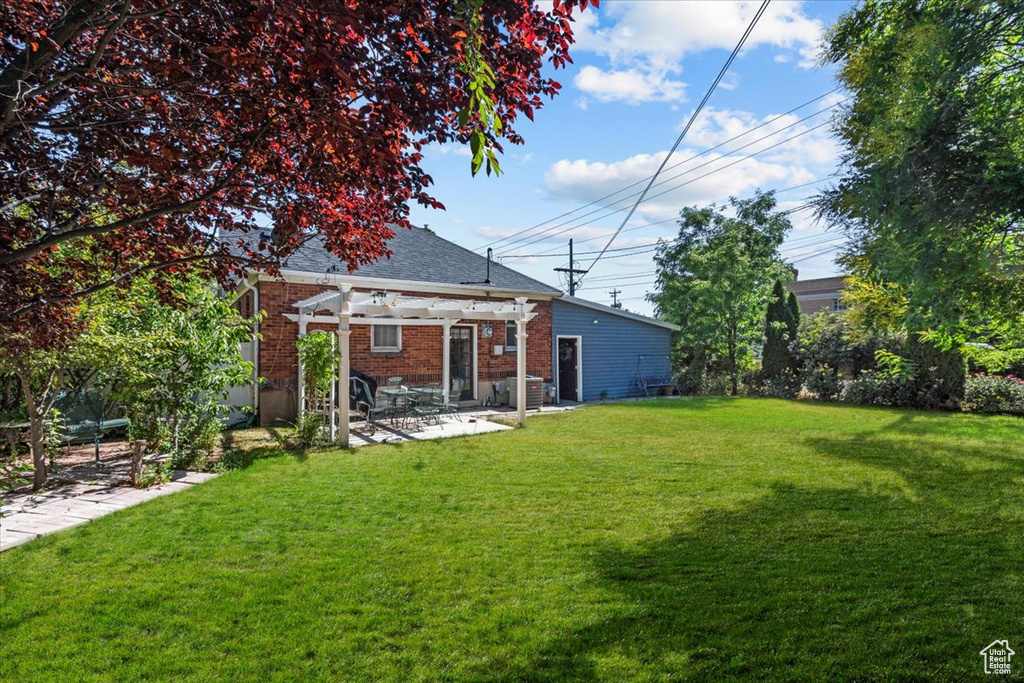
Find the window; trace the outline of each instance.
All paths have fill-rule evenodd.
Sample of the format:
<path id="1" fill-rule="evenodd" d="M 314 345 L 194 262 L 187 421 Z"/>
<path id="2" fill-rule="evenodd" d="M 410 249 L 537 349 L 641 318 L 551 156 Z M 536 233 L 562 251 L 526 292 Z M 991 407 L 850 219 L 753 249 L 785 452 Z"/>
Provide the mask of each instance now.
<path id="1" fill-rule="evenodd" d="M 517 353 L 517 341 L 516 337 L 517 333 L 517 323 L 507 320 L 505 328 L 505 347 L 504 352 L 507 354 L 513 354 Z"/>
<path id="2" fill-rule="evenodd" d="M 833 299 L 833 312 L 843 312 L 847 310 L 846 304 L 842 302 L 841 298 Z"/>
<path id="3" fill-rule="evenodd" d="M 401 327 L 397 325 L 372 325 L 372 331 L 371 352 L 397 352 L 401 350 Z"/>

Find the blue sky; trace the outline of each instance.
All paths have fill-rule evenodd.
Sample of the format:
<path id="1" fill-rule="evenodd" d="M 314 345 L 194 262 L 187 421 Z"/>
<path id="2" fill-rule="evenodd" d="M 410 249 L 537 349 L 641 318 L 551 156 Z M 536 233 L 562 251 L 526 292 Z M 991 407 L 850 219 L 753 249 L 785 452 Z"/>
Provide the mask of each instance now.
<path id="1" fill-rule="evenodd" d="M 599 9 L 577 14 L 574 65 L 553 73 L 564 89 L 536 115 L 536 122 L 516 122 L 526 144 L 506 147 L 501 177 L 470 176 L 468 150 L 453 144 L 428 149 L 424 165 L 435 181 L 433 193 L 447 208 L 446 212 L 414 207 L 412 221 L 482 254 L 489 244 L 504 263 L 552 285 L 564 286 L 552 268 L 566 264 L 567 241 L 574 238 L 579 266 L 587 267 L 620 223 L 646 180 L 657 168 L 761 2 L 650 0 L 629 2 L 604 0 Z M 614 287 L 627 309 L 648 314 L 653 310 L 643 297 L 654 281 L 651 245 L 679 233 L 674 220 L 681 208 L 752 195 L 755 188 L 776 189 L 781 209 L 799 208 L 834 173 L 840 149 L 826 124 L 845 95 L 837 90 L 832 68 L 817 66 L 822 32 L 853 4 L 847 0 L 803 2 L 774 0 L 658 182 L 611 248 L 585 279 L 577 295 L 606 304 Z M 782 251 L 799 268 L 801 279 L 836 274 L 833 258 L 842 239 L 814 221 L 810 211 L 798 210 L 789 215 L 795 226 Z M 639 184 L 589 206 L 585 206 L 634 183 Z"/>

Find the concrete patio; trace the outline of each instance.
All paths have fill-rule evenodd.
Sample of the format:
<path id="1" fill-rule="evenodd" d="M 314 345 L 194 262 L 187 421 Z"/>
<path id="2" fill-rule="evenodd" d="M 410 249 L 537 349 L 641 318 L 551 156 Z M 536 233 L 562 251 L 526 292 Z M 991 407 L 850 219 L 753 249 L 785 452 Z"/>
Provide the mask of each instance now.
<path id="1" fill-rule="evenodd" d="M 383 443 L 396 443 L 408 441 L 430 440 L 497 432 L 511 429 L 516 417 L 516 409 L 505 406 L 499 407 L 481 407 L 465 408 L 459 411 L 458 418 L 450 417 L 443 418 L 440 424 L 417 423 L 404 426 L 393 425 L 387 420 L 378 421 L 371 427 L 360 421 L 351 423 L 351 446 L 355 447 Z M 563 405 L 548 405 L 529 411 L 529 415 L 554 414 L 577 408 L 581 404 L 567 403 Z"/>

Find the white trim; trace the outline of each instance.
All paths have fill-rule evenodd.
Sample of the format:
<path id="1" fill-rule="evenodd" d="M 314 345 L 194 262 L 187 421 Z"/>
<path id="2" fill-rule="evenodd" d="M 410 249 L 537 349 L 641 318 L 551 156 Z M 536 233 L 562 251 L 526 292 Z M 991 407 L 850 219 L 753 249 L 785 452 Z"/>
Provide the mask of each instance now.
<path id="1" fill-rule="evenodd" d="M 515 320 L 507 320 L 504 324 L 504 333 L 502 337 L 502 344 L 504 347 L 504 353 L 507 355 L 512 355 L 517 353 L 516 344 L 508 344 L 508 337 L 509 325 L 515 325 Z"/>
<path id="2" fill-rule="evenodd" d="M 371 326 L 370 343 L 370 349 L 371 353 L 400 353 L 402 350 L 402 325 L 389 323 L 385 324 L 379 323 Z M 395 327 L 397 331 L 397 346 L 377 346 L 375 343 L 375 334 L 377 327 L 385 327 L 383 326 Z"/>
<path id="3" fill-rule="evenodd" d="M 582 402 L 583 396 L 583 337 L 580 335 L 556 335 L 555 354 L 556 361 L 555 376 L 555 381 L 557 389 L 557 397 L 559 402 L 561 401 L 560 368 L 561 359 L 558 350 L 558 341 L 563 338 L 576 340 L 577 366 L 577 385 L 575 401 Z"/>
<path id="4" fill-rule="evenodd" d="M 450 329 L 457 327 L 466 327 L 471 328 L 472 332 L 471 337 L 472 350 L 471 371 L 471 400 L 477 400 L 478 392 L 478 325 L 475 323 L 457 323 L 450 326 L 448 332 L 450 335 Z M 451 400 L 458 402 L 459 398 L 456 397 Z"/>
<path id="5" fill-rule="evenodd" d="M 575 305 L 604 313 L 629 319 L 634 321 L 664 328 L 674 331 L 682 330 L 680 326 L 638 314 L 625 311 L 574 297 L 564 296 L 559 300 L 563 303 Z"/>
<path id="6" fill-rule="evenodd" d="M 363 277 L 345 274 L 334 275 L 282 269 L 279 277 L 262 274 L 257 275 L 260 281 L 281 282 L 300 284 L 316 284 L 326 287 L 334 287 L 343 282 L 359 289 L 397 291 L 413 291 L 446 294 L 473 295 L 487 297 L 512 298 L 526 294 L 530 299 L 547 300 L 559 298 L 562 294 L 556 291 L 547 292 L 506 289 L 491 286 L 442 284 L 434 282 Z"/>

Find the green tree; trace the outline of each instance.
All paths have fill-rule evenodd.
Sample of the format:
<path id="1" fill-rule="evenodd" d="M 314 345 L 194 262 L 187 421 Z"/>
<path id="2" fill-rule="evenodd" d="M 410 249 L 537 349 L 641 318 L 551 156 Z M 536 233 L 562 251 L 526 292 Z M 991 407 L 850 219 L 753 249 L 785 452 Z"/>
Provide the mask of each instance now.
<path id="1" fill-rule="evenodd" d="M 913 332 L 935 331 L 944 347 L 968 339 L 978 326 L 1019 325 L 1024 305 L 1024 119 L 1024 5 L 1016 0 L 975 1 L 949 0 L 869 0 L 841 17 L 827 40 L 826 59 L 840 66 L 839 80 L 854 96 L 839 118 L 836 130 L 846 145 L 839 181 L 822 198 L 822 213 L 830 223 L 840 225 L 854 239 L 844 261 L 855 272 L 871 280 L 896 285 L 906 297 L 907 328 Z"/>
<path id="2" fill-rule="evenodd" d="M 795 301 L 795 296 L 789 292 L 789 299 L 781 280 L 776 280 L 767 310 L 764 332 L 765 338 L 762 356 L 762 374 L 767 378 L 779 377 L 787 370 L 795 371 L 797 364 L 795 349 L 799 324 L 799 312 L 795 317 L 790 303 Z"/>
<path id="3" fill-rule="evenodd" d="M 219 430 L 219 419 L 227 409 L 221 404 L 231 386 L 242 385 L 252 381 L 253 364 L 242 359 L 239 345 L 252 339 L 254 320 L 242 317 L 233 307 L 230 298 L 217 292 L 210 283 L 200 278 L 182 275 L 169 289 L 155 286 L 153 279 L 138 279 L 125 289 L 105 296 L 92 304 L 109 358 L 107 365 L 118 395 L 128 409 L 133 436 L 167 447 L 178 462 L 184 464 L 210 450 L 210 440 Z"/>
<path id="4" fill-rule="evenodd" d="M 37 349 L 16 334 L 7 335 L 0 339 L 0 373 L 9 373 L 17 378 L 22 404 L 20 412 L 26 417 L 29 425 L 29 442 L 33 471 L 33 488 L 37 490 L 43 487 L 47 480 L 46 420 L 50 418 L 54 406 L 64 388 L 73 368 L 95 366 L 106 363 L 107 351 L 103 343 L 102 334 L 89 311 L 78 311 L 74 324 L 79 330 L 79 334 L 68 342 L 60 346 Z"/>
<path id="5" fill-rule="evenodd" d="M 722 358 L 733 395 L 738 392 L 740 370 L 751 362 L 753 348 L 762 342 L 764 311 L 771 295 L 772 283 L 787 276 L 789 268 L 779 256 L 779 246 L 791 227 L 789 220 L 777 211 L 774 194 L 758 192 L 752 199 L 731 199 L 728 207 L 713 205 L 705 208 L 687 207 L 682 210 L 678 238 L 659 247 L 655 258 L 658 272 L 656 292 L 649 297 L 661 318 L 681 325 L 679 346 L 688 350 L 687 354 L 708 363 Z M 724 210 L 731 207 L 730 216 Z"/>

